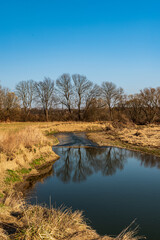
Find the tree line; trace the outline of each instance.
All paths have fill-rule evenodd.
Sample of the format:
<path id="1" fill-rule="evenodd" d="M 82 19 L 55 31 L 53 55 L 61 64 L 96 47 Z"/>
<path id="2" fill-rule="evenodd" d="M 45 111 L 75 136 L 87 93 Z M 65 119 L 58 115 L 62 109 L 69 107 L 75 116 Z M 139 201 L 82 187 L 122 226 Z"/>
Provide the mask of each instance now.
<path id="1" fill-rule="evenodd" d="M 83 121 L 119 120 L 120 121 L 127 119 L 137 124 L 145 124 L 155 122 L 160 122 L 160 87 L 154 88 L 145 88 L 138 93 L 131 95 L 126 95 L 122 87 L 117 87 L 114 83 L 106 81 L 101 84 L 100 86 L 87 79 L 87 77 L 83 75 L 77 74 L 69 75 L 71 74 L 63 74 L 55 81 L 47 77 L 42 81 L 37 82 L 32 80 L 20 81 L 15 87 L 15 91 L 11 91 L 7 88 L 0 87 L 0 121 L 51 121 L 60 120 L 64 121 L 68 120 Z"/>

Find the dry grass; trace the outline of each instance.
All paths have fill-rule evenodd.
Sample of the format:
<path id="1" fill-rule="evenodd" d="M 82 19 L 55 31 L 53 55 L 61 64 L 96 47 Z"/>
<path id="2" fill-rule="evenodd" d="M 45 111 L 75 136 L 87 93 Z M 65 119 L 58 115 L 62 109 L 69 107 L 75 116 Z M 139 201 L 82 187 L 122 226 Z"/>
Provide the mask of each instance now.
<path id="1" fill-rule="evenodd" d="M 96 133 L 88 133 L 87 136 L 93 141 L 97 143 L 101 146 L 115 146 L 133 150 L 144 152 L 160 156 L 160 126 L 158 125 L 137 126 L 135 125 L 126 125 L 120 128 L 116 127 L 114 127 L 110 122 L 109 124 L 105 131 Z"/>
<path id="2" fill-rule="evenodd" d="M 12 132 L 2 132 L 0 136 L 0 151 L 7 153 L 13 153 L 17 150 L 21 148 L 22 146 L 26 148 L 30 148 L 35 145 L 46 145 L 48 142 L 47 138 L 46 138 L 38 128 L 29 127 L 18 131 Z"/>
<path id="3" fill-rule="evenodd" d="M 6 233 L 1 227 L 0 229 L 0 240 L 9 240 L 9 238 Z"/>
<path id="4" fill-rule="evenodd" d="M 56 122 L 39 125 L 40 129 L 43 129 L 41 130 L 45 131 L 50 134 L 53 134 L 57 132 L 77 132 L 75 131 L 82 132 L 97 131 L 101 131 L 105 130 L 106 126 L 106 122 L 76 122 L 70 121 L 68 122 Z"/>
<path id="5" fill-rule="evenodd" d="M 66 240 L 136 240 L 143 239 L 142 237 L 134 236 L 137 235 L 137 227 L 135 230 L 131 230 L 132 225 L 127 228 L 119 234 L 116 238 L 112 238 L 108 236 L 99 236 L 91 227 L 87 225 L 82 214 L 82 212 L 78 211 L 72 212 L 72 209 L 60 209 L 48 208 L 40 206 L 25 205 L 23 201 L 19 200 L 14 201 L 14 196 L 12 195 L 7 199 L 6 206 L 9 206 L 8 212 L 12 210 L 12 217 L 6 214 L 6 219 L 2 217 L 2 213 L 0 213 L 1 218 L 0 225 L 0 238 L 2 235 L 3 239 L 23 240 L 21 239 L 30 240 Z M 6 226 L 6 220 L 8 225 L 12 226 L 15 230 L 15 234 L 10 234 L 4 231 L 3 226 Z M 10 208 L 12 204 L 14 207 Z"/>
<path id="6" fill-rule="evenodd" d="M 139 146 L 147 147 L 151 147 L 160 148 L 160 126 L 156 125 L 147 125 L 149 126 L 144 126 L 138 127 L 135 129 L 129 129 L 125 128 L 117 133 L 119 133 L 119 135 L 120 139 L 125 142 Z"/>
<path id="7" fill-rule="evenodd" d="M 139 236 L 138 235 L 138 225 L 136 228 L 132 229 L 132 227 L 135 221 L 134 220 L 131 224 L 118 235 L 115 240 L 135 240 L 146 239 L 145 237 Z"/>
<path id="8" fill-rule="evenodd" d="M 17 240 L 26 239 L 26 240 L 35 239 L 70 239 L 74 240 L 75 239 L 83 239 L 85 240 L 94 239 L 98 237 L 97 233 L 88 226 L 83 219 L 82 214 L 81 212 L 77 211 L 73 212 L 69 209 L 65 210 L 59 209 L 48 209 L 44 207 L 38 206 L 30 206 L 25 210 L 25 214 L 24 217 L 20 220 L 25 222 L 27 219 L 27 223 L 25 228 L 23 228 L 23 232 L 20 232 L 15 236 Z"/>
<path id="9" fill-rule="evenodd" d="M 0 132 L 5 132 L 9 131 L 9 132 L 13 131 L 22 130 L 22 129 L 30 127 L 37 128 L 41 129 L 42 131 L 45 130 L 59 132 L 64 132 L 83 131 L 91 131 L 104 130 L 106 126 L 106 122 L 79 122 L 70 121 L 66 122 L 16 122 L 4 123 L 0 123 Z"/>
<path id="10" fill-rule="evenodd" d="M 26 127 L 26 125 L 19 124 L 21 126 L 14 124 L 3 124 L 3 126 L 9 126 L 5 132 L 5 127 L 0 129 L 0 194 L 3 194 L 3 191 L 10 191 L 12 187 L 16 181 L 23 180 L 18 171 L 25 173 L 28 173 L 32 169 L 31 174 L 37 170 L 33 169 L 36 165 L 38 165 L 48 161 L 52 161 L 58 157 L 52 150 L 52 146 L 56 141 L 56 139 L 48 139 L 42 132 L 39 128 L 31 126 Z"/>

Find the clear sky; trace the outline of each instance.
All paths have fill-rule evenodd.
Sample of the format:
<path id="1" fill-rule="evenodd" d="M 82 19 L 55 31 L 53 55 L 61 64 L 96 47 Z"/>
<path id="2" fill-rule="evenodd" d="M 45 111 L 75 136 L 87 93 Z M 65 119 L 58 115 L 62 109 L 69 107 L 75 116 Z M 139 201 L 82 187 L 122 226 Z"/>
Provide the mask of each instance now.
<path id="1" fill-rule="evenodd" d="M 150 0 L 0 0 L 0 79 L 1 85 L 13 89 L 18 81 L 31 79 L 38 81 L 43 80 L 44 76 L 55 79 L 63 73 L 78 73 L 86 75 L 88 79 L 96 83 L 100 84 L 104 81 L 110 81 L 124 88 L 127 93 L 134 93 L 145 87 L 155 87 L 160 86 L 160 1 Z"/>

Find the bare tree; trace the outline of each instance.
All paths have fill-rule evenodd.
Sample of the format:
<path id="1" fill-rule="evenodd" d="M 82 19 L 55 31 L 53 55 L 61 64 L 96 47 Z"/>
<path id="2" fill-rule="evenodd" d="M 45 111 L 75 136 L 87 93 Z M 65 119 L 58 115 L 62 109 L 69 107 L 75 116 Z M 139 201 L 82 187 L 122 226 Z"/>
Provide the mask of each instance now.
<path id="1" fill-rule="evenodd" d="M 54 94 L 53 96 L 54 90 L 54 81 L 49 78 L 47 78 L 45 77 L 43 81 L 37 82 L 35 82 L 35 93 L 36 101 L 40 102 L 42 104 L 46 120 L 47 122 L 48 120 L 48 112 L 49 108 L 51 108 L 53 104 L 54 98 Z"/>
<path id="2" fill-rule="evenodd" d="M 138 124 L 144 123 L 144 121 L 143 106 L 142 101 L 140 95 L 141 94 L 136 94 L 132 95 L 129 95 L 127 98 L 125 107 L 126 109 L 126 114 L 128 115 L 129 119 L 130 119 L 134 122 Z"/>
<path id="3" fill-rule="evenodd" d="M 158 87 L 157 89 L 153 88 L 146 88 L 140 91 L 140 97 L 142 102 L 144 115 L 145 115 L 146 121 L 147 122 L 149 123 L 153 121 L 157 113 L 158 106 L 159 102 L 159 94 L 157 94 L 158 92 Z"/>
<path id="4" fill-rule="evenodd" d="M 71 82 L 71 78 L 70 75 L 65 73 L 66 74 L 61 75 L 56 81 L 56 83 L 57 89 L 56 89 L 58 93 L 58 99 L 60 103 L 66 106 L 70 114 L 71 114 L 72 101 L 73 91 L 73 87 Z"/>
<path id="5" fill-rule="evenodd" d="M 27 81 L 23 81 L 19 82 L 16 86 L 16 93 L 20 100 L 21 100 L 25 115 L 26 116 L 24 117 L 29 116 L 32 104 L 34 97 L 34 84 L 35 84 L 33 80 L 29 80 Z"/>
<path id="6" fill-rule="evenodd" d="M 104 98 L 105 103 L 107 106 L 109 110 L 110 121 L 111 119 L 112 121 L 112 111 L 113 107 L 115 107 L 121 99 L 121 97 L 123 93 L 123 89 L 121 88 L 117 88 L 115 84 L 111 82 L 103 82 L 101 88 L 101 93 L 103 100 Z"/>
<path id="7" fill-rule="evenodd" d="M 15 113 L 20 107 L 19 100 L 17 96 L 16 96 L 14 92 L 10 92 L 9 89 L 5 88 L 7 89 L 3 89 L 2 107 L 3 111 L 4 114 L 6 119 L 10 119 L 11 115 L 15 115 Z"/>
<path id="8" fill-rule="evenodd" d="M 76 97 L 75 102 L 77 103 L 78 111 L 78 119 L 81 120 L 81 105 L 84 104 L 85 99 L 86 97 L 89 93 L 93 85 L 93 83 L 86 78 L 87 77 L 79 74 L 74 74 L 73 76 L 72 74 L 72 78 L 74 83 L 75 99 Z"/>
<path id="9" fill-rule="evenodd" d="M 101 107 L 101 106 L 102 105 L 98 104 L 100 99 L 101 90 L 99 86 L 95 84 L 96 85 L 92 85 L 91 89 L 89 90 L 87 95 L 85 97 L 84 115 L 84 118 L 87 119 L 88 119 L 89 116 L 87 115 L 92 115 L 93 118 L 95 118 L 95 117 L 98 113 L 98 112 Z"/>
<path id="10" fill-rule="evenodd" d="M 95 85 L 91 85 L 93 86 L 88 90 L 88 92 L 85 97 L 85 109 L 88 109 L 93 100 L 96 99 L 100 98 L 101 92 L 101 91 L 100 87 L 96 84 Z"/>
<path id="11" fill-rule="evenodd" d="M 3 108 L 9 111 L 11 109 L 18 108 L 19 106 L 19 102 L 18 98 L 15 94 L 14 92 L 10 92 L 9 89 L 4 89 L 3 105 Z"/>

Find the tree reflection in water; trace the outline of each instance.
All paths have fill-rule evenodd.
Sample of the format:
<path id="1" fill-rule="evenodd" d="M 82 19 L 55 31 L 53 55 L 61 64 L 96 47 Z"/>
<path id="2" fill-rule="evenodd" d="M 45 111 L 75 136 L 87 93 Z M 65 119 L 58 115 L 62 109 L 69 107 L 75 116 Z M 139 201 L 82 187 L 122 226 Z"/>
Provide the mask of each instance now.
<path id="1" fill-rule="evenodd" d="M 152 168 L 155 167 L 159 169 L 160 169 L 160 157 L 159 157 L 152 155 L 141 153 L 140 152 L 128 151 L 128 157 L 136 158 L 141 161 L 141 166 L 148 167 Z"/>
<path id="2" fill-rule="evenodd" d="M 92 149 L 88 149 L 86 152 L 87 155 L 92 167 L 93 167 L 95 172 L 100 171 L 103 175 L 107 176 L 115 174 L 117 169 L 122 170 L 124 167 L 125 162 L 127 161 L 126 158 L 127 158 L 126 151 L 123 149 L 118 149 L 111 147 L 107 147 L 109 148 L 103 148 L 95 149 L 97 148 Z"/>
<path id="3" fill-rule="evenodd" d="M 105 148 L 55 148 L 54 150 L 57 154 L 61 156 L 60 160 L 57 161 L 54 165 L 54 170 L 58 178 L 65 183 L 70 182 L 68 181 L 80 182 L 86 180 L 86 178 L 96 172 L 100 171 L 103 175 L 107 176 L 112 175 L 116 173 L 117 169 L 122 170 L 126 161 L 127 157 L 126 152 L 124 149 L 117 149 L 112 147 L 109 147 Z"/>
<path id="4" fill-rule="evenodd" d="M 71 178 L 72 168 L 73 170 L 72 162 L 70 162 L 71 148 L 62 148 L 62 153 L 60 154 L 63 154 L 63 161 L 61 160 L 59 160 L 58 168 L 54 169 L 56 170 L 56 174 L 58 178 L 59 178 L 65 183 L 69 182 Z"/>

